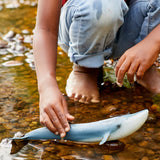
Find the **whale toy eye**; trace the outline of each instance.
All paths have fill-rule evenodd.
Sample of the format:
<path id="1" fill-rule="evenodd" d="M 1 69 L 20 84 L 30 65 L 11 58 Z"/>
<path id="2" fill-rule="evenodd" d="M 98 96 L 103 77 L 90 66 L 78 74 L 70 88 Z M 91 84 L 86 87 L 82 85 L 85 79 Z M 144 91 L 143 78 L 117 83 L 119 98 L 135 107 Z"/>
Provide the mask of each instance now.
<path id="1" fill-rule="evenodd" d="M 117 127 L 118 130 L 121 126 L 121 124 L 118 124 Z"/>

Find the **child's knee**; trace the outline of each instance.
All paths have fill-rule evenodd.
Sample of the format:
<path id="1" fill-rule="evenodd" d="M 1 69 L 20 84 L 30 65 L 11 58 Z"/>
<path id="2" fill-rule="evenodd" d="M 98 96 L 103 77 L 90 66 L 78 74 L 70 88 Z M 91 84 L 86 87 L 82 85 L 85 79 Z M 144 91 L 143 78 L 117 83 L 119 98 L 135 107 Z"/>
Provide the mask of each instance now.
<path id="1" fill-rule="evenodd" d="M 118 31 L 117 30 L 123 23 L 123 18 L 126 13 L 128 9 L 128 8 L 125 3 L 126 2 L 119 0 L 121 1 L 113 0 L 112 1 L 108 0 L 103 1 L 101 0 L 88 0 L 88 2 L 86 2 L 86 5 L 82 6 L 82 10 L 80 6 L 81 16 L 81 20 L 82 24 L 83 22 L 87 25 L 91 24 L 90 25 L 91 28 L 96 27 L 97 30 L 101 29 L 101 31 L 105 30 L 106 33 L 107 29 L 109 31 L 113 30 L 114 27 L 114 31 Z"/>

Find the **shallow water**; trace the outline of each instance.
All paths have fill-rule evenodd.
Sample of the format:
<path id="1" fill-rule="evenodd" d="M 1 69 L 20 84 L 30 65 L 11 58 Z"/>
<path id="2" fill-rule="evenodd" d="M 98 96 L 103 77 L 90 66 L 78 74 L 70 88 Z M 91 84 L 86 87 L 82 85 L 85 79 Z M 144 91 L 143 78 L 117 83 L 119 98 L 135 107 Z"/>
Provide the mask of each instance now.
<path id="1" fill-rule="evenodd" d="M 132 88 L 120 88 L 110 82 L 106 82 L 102 87 L 101 93 L 102 97 L 101 101 L 98 105 L 92 104 L 87 105 L 75 102 L 66 98 L 68 103 L 70 113 L 74 115 L 76 119 L 73 123 L 86 122 L 94 121 L 107 118 L 118 115 L 129 113 L 133 113 L 148 107 L 150 111 L 149 119 L 141 129 L 132 135 L 121 140 L 121 142 L 125 143 L 125 147 L 123 151 L 116 153 L 116 150 L 109 149 L 105 146 L 101 147 L 97 145 L 75 144 L 68 142 L 63 143 L 43 141 L 31 142 L 27 145 L 19 152 L 13 155 L 9 155 L 10 145 L 6 141 L 0 144 L 0 160 L 19 159 L 61 159 L 65 160 L 72 159 L 98 160 L 102 159 L 107 160 L 159 160 L 160 154 L 160 106 L 159 108 L 160 100 L 159 96 L 154 96 L 137 84 Z M 13 54 L 11 50 L 7 50 L 7 54 L 0 54 L 0 142 L 6 138 L 12 137 L 19 131 L 25 133 L 41 126 L 39 123 L 39 118 L 38 97 L 36 77 L 33 64 L 29 63 L 32 59 L 26 53 L 32 54 L 32 43 L 26 43 L 23 39 L 23 43 L 19 42 L 22 38 L 19 37 L 18 40 L 12 39 L 12 42 L 17 42 L 16 45 L 20 44 L 26 47 L 24 51 L 19 51 Z M 34 30 L 36 11 L 36 7 L 31 6 L 31 1 L 23 1 L 29 3 L 26 5 L 21 4 L 19 8 L 15 9 L 6 9 L 5 4 L 1 4 L 1 2 L 5 2 L 9 3 L 14 1 L 0 1 L 0 5 L 4 8 L 0 12 L 0 39 L 11 30 L 22 35 L 23 37 L 28 36 L 31 38 L 33 28 Z M 65 83 L 71 69 L 71 64 L 66 54 L 59 48 L 58 49 L 57 80 L 60 88 L 63 93 L 65 93 Z M 11 60 L 23 63 L 23 65 L 8 67 L 2 64 Z M 21 32 L 23 30 L 28 30 L 27 34 Z M 11 43 L 11 46 L 6 48 L 13 48 L 13 43 Z M 0 53 L 2 53 L 2 49 L 0 49 Z"/>

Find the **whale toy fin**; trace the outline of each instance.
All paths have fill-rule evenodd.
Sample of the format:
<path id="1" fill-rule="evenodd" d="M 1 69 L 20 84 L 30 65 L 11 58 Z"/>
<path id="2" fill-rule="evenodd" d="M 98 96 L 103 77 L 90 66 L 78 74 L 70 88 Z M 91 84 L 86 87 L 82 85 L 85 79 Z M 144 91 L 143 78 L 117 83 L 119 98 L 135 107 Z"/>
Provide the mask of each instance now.
<path id="1" fill-rule="evenodd" d="M 110 134 L 110 132 L 107 132 L 103 137 L 99 144 L 100 145 L 104 144 L 109 138 Z"/>

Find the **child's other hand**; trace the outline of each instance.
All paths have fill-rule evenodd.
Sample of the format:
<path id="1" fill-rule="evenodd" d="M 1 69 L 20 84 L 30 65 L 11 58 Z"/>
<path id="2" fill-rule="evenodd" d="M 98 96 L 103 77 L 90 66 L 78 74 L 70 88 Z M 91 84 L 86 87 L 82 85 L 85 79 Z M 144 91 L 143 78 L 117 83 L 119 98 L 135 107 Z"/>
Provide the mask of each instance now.
<path id="1" fill-rule="evenodd" d="M 139 79 L 143 78 L 144 73 L 151 67 L 157 58 L 159 53 L 159 47 L 157 47 L 154 43 L 153 45 L 146 40 L 144 40 L 139 43 L 126 51 L 120 58 L 116 66 L 116 70 L 117 84 L 119 84 L 119 86 L 122 86 L 123 84 L 123 80 L 126 73 L 127 73 L 127 77 L 130 82 L 133 83 L 134 81 L 134 75 L 136 74 L 137 79 Z"/>
<path id="2" fill-rule="evenodd" d="M 51 131 L 56 134 L 60 134 L 61 138 L 65 137 L 67 131 L 68 132 L 70 129 L 70 127 L 67 120 L 71 120 L 70 121 L 74 119 L 75 118 L 68 113 L 68 109 L 66 101 L 62 94 L 59 90 L 58 87 L 52 87 L 50 86 L 44 90 L 40 93 L 40 122 L 45 126 Z"/>

